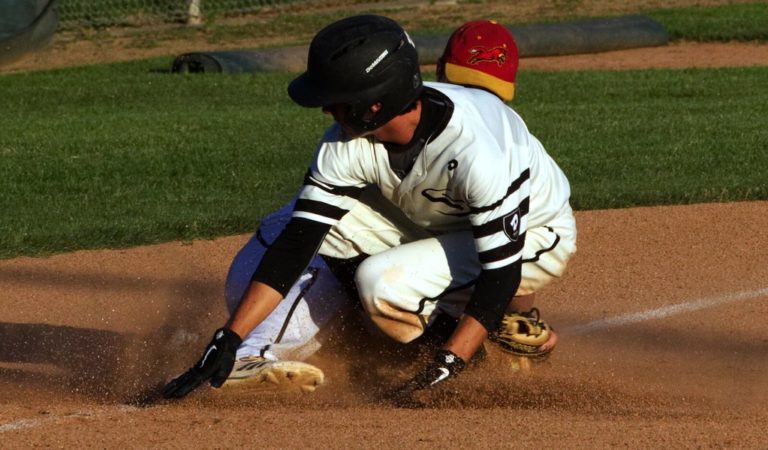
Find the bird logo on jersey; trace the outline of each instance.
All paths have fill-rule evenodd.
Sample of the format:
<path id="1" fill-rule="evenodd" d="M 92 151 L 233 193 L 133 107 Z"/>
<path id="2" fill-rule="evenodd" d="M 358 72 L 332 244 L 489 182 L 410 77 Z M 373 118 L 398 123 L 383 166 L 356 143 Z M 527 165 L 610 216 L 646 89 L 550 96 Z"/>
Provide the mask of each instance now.
<path id="1" fill-rule="evenodd" d="M 474 47 L 468 51 L 472 55 L 468 61 L 469 64 L 475 65 L 481 62 L 496 62 L 499 67 L 501 67 L 505 63 L 507 51 L 506 46 L 501 46 L 488 49 L 481 47 Z"/>
<path id="2" fill-rule="evenodd" d="M 503 227 L 504 233 L 508 236 L 511 241 L 517 241 L 519 237 L 520 233 L 520 217 L 519 208 L 506 215 L 503 219 Z"/>

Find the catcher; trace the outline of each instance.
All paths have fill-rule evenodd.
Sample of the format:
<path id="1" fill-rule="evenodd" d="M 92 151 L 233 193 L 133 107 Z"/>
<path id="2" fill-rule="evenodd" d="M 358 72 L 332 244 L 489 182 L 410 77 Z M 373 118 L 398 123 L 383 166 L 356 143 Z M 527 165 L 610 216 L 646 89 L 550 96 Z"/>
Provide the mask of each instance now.
<path id="1" fill-rule="evenodd" d="M 310 318 L 320 302 L 313 289 L 325 275 L 331 289 L 344 289 L 344 272 L 353 274 L 355 290 L 371 319 L 386 335 L 405 343 L 417 338 L 442 317 L 456 318 L 456 328 L 429 364 L 396 392 L 402 394 L 433 386 L 457 375 L 490 334 L 514 352 L 547 353 L 556 339 L 536 317 L 504 314 L 514 293 L 532 292 L 561 274 L 575 249 L 575 222 L 568 201 L 570 191 L 566 177 L 517 115 L 496 97 L 481 90 L 440 83 L 422 83 L 415 47 L 405 31 L 391 19 L 371 15 L 350 17 L 334 23 L 317 33 L 311 45 L 307 71 L 291 83 L 288 93 L 296 103 L 332 114 L 336 123 L 324 134 L 289 218 L 271 243 L 257 235 L 236 258 L 228 287 L 247 285 L 227 325 L 217 331 L 197 365 L 164 387 L 165 397 L 182 397 L 207 380 L 217 387 L 238 375 L 234 359 L 263 358 L 240 366 L 261 367 L 293 361 L 265 358 L 265 341 L 276 343 L 289 327 L 286 319 L 277 333 L 269 326 L 304 308 Z M 250 264 L 256 267 L 246 283 L 235 282 L 242 266 Z M 537 267 L 522 277 L 523 262 Z M 313 326 L 297 341 L 311 341 Z M 309 372 L 296 363 L 295 370 Z"/>

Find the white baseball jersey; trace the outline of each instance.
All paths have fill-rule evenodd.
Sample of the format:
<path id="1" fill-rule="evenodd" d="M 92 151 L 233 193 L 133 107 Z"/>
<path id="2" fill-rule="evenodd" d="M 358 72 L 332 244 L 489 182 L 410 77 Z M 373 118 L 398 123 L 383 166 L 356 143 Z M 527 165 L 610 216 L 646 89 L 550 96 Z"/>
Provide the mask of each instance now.
<path id="1" fill-rule="evenodd" d="M 305 318 L 326 317 L 333 300 L 340 295 L 326 291 L 335 281 L 322 257 L 314 257 L 301 278 L 297 275 L 325 235 L 320 252 L 326 257 L 348 259 L 363 253 L 369 255 L 354 273 L 361 302 L 373 320 L 386 334 L 404 343 L 420 335 L 436 314 L 471 314 L 489 330 L 512 294 L 528 295 L 561 275 L 575 248 L 575 224 L 568 202 L 570 191 L 566 177 L 514 111 L 486 91 L 428 82 L 427 87 L 440 91 L 425 93 L 421 123 L 413 142 L 426 142 L 422 148 L 411 145 L 393 163 L 393 148 L 370 137 L 349 139 L 336 124 L 327 131 L 318 147 L 310 170 L 293 208 L 283 208 L 280 225 L 271 228 L 267 219 L 260 229 L 266 241 L 257 236 L 239 256 L 228 279 L 228 296 L 235 305 L 252 278 L 280 288 L 292 306 L 281 313 L 276 312 L 247 338 L 242 351 L 268 355 L 306 346 L 319 328 Z M 260 263 L 264 254 L 274 255 L 264 264 Z M 314 283 L 303 282 L 311 271 Z M 302 260 L 301 264 L 289 264 L 294 259 Z M 409 219 L 400 220 L 399 211 Z M 515 263 L 523 262 L 521 270 Z"/>
<path id="2" fill-rule="evenodd" d="M 568 202 L 570 188 L 565 176 L 517 114 L 493 95 L 481 90 L 439 83 L 425 83 L 428 87 L 439 90 L 453 102 L 453 111 L 448 123 L 439 135 L 430 139 L 418 156 L 412 169 L 402 180 L 391 169 L 387 151 L 383 144 L 371 137 L 348 139 L 337 124 L 327 131 L 316 151 L 308 181 L 302 189 L 293 216 L 333 225 L 357 203 L 356 196 L 366 185 L 376 184 L 384 196 L 405 213 L 413 222 L 434 234 L 472 229 L 482 269 L 497 269 L 520 260 L 526 229 L 544 225 L 555 217 Z"/>

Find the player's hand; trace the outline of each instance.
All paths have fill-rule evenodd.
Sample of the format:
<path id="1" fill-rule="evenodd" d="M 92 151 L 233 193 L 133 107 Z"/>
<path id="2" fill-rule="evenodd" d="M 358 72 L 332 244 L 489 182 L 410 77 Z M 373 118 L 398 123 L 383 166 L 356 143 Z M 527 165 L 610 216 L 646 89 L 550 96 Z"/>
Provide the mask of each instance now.
<path id="1" fill-rule="evenodd" d="M 198 363 L 183 374 L 170 382 L 163 389 L 163 397 L 168 398 L 180 398 L 185 396 L 205 381 L 210 379 L 210 384 L 216 388 L 221 387 L 228 377 L 234 364 L 237 349 L 242 342 L 242 338 L 235 332 L 227 328 L 222 328 L 217 330 Z"/>
<path id="2" fill-rule="evenodd" d="M 458 356 L 449 350 L 441 349 L 436 354 L 434 360 L 429 363 L 425 368 L 414 377 L 403 385 L 390 393 L 389 398 L 395 405 L 405 407 L 416 407 L 421 404 L 412 396 L 415 392 L 432 387 L 454 377 L 466 367 L 466 363 Z"/>

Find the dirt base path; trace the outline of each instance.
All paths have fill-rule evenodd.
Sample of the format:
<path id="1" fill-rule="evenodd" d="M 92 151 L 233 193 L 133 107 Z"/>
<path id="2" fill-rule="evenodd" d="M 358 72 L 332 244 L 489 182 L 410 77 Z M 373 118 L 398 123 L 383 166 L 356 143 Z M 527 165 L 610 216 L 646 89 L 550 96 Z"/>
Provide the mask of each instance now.
<path id="1" fill-rule="evenodd" d="M 676 42 L 663 46 L 585 54 L 545 57 L 521 58 L 519 70 L 580 70 L 591 69 L 618 70 L 656 68 L 716 67 L 768 65 L 768 45 L 761 43 L 743 43 L 739 42 L 721 43 Z M 247 42 L 214 45 L 209 43 L 169 42 L 158 48 L 132 48 L 117 40 L 108 44 L 92 41 L 77 41 L 62 47 L 53 47 L 27 56 L 20 60 L 0 68 L 0 73 L 10 73 L 59 68 L 108 62 L 125 61 L 141 58 L 168 56 L 170 64 L 174 57 L 185 52 L 251 48 Z"/>
<path id="2" fill-rule="evenodd" d="M 723 43 L 674 42 L 662 47 L 649 47 L 599 53 L 531 58 L 521 58 L 520 70 L 622 70 L 656 68 L 707 68 L 741 66 L 768 66 L 768 45 L 757 43 L 741 43 L 737 42 Z"/>
<path id="3" fill-rule="evenodd" d="M 511 445 L 558 447 L 634 446 L 764 448 L 768 398 L 768 331 L 763 322 L 768 313 L 768 201 L 578 212 L 579 252 L 564 279 L 541 293 L 539 304 L 561 333 L 562 341 L 550 360 L 527 373 L 511 371 L 508 359 L 493 352 L 491 358 L 425 399 L 430 407 L 423 410 L 396 409 L 379 403 L 375 392 L 402 376 L 396 361 L 366 353 L 363 348 L 338 353 L 325 349 L 316 363 L 326 371 L 328 383 L 312 395 L 205 390 L 177 403 L 156 402 L 156 387 L 196 359 L 210 332 L 226 318 L 221 292 L 229 261 L 248 235 L 184 244 L 174 243 L 116 251 L 86 251 L 44 258 L 21 258 L 0 262 L 0 402 L 0 440 L 5 448 L 40 446 L 71 447 L 185 448 L 242 447 L 342 447 L 423 448 L 446 447 L 507 448 Z"/>

